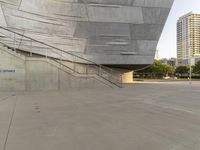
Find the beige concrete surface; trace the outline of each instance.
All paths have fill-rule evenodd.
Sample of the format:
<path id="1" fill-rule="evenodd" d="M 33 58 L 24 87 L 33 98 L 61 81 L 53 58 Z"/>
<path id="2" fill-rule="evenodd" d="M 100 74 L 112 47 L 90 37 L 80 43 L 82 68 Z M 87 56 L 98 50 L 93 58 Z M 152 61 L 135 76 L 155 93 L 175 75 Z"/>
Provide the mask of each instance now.
<path id="1" fill-rule="evenodd" d="M 122 74 L 122 83 L 133 83 L 133 71 L 128 71 L 130 72 L 126 72 Z"/>
<path id="2" fill-rule="evenodd" d="M 111 89 L 75 91 L 57 92 L 43 92 L 16 93 L 16 96 L 10 96 L 7 100 L 0 102 L 0 150 L 200 150 L 200 144 L 200 82 L 196 82 L 191 85 L 186 82 L 163 82 L 154 84 L 153 82 L 148 84 L 142 83 L 128 85 L 123 89 Z"/>

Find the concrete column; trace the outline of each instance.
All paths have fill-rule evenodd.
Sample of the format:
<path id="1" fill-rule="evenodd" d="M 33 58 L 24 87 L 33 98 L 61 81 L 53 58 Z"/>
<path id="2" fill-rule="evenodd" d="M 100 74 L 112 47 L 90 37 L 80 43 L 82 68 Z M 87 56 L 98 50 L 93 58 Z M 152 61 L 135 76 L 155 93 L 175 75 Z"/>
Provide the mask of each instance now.
<path id="1" fill-rule="evenodd" d="M 122 74 L 122 83 L 133 83 L 133 71 L 128 71 L 130 72 L 126 72 Z"/>

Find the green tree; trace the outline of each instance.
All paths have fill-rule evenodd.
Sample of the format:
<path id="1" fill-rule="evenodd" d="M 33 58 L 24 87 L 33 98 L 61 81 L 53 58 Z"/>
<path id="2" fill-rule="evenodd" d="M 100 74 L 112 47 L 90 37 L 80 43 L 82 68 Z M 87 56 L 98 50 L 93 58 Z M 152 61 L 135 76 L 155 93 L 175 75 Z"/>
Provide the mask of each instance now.
<path id="1" fill-rule="evenodd" d="M 200 61 L 198 61 L 193 68 L 193 73 L 200 74 Z"/>
<path id="2" fill-rule="evenodd" d="M 162 64 L 162 66 L 164 74 L 173 74 L 175 72 L 175 68 L 173 66 L 166 64 Z"/>
<path id="3" fill-rule="evenodd" d="M 190 69 L 188 65 L 182 65 L 178 67 L 177 67 L 175 71 L 175 73 L 183 75 L 181 74 L 188 74 Z"/>
<path id="4" fill-rule="evenodd" d="M 155 60 L 153 64 L 149 67 L 143 70 L 138 71 L 138 73 L 148 74 L 150 76 L 156 78 L 162 78 L 162 77 L 167 75 L 169 74 L 173 74 L 175 70 L 173 66 L 166 64 L 162 63 L 161 61 Z"/>

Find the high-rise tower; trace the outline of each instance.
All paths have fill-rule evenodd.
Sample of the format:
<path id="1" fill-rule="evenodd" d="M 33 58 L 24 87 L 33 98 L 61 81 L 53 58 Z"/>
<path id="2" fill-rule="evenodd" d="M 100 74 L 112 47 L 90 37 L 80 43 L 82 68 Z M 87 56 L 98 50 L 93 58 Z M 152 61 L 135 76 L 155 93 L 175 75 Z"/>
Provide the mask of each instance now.
<path id="1" fill-rule="evenodd" d="M 183 64 L 187 63 L 189 58 L 191 58 L 200 57 L 200 15 L 199 13 L 195 13 L 191 12 L 187 14 L 179 18 L 179 19 L 177 22 L 177 54 L 178 62 L 179 64 Z"/>

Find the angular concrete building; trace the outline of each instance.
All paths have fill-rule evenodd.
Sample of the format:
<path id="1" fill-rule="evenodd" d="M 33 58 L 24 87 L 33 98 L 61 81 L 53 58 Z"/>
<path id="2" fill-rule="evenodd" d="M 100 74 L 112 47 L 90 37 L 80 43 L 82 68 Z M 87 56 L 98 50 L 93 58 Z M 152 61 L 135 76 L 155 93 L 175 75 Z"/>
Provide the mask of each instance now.
<path id="1" fill-rule="evenodd" d="M 134 69 L 135 67 L 148 65 L 153 63 L 156 48 L 158 41 L 174 0 L 0 0 L 0 6 L 0 42 L 7 46 L 9 48 L 17 49 L 18 53 L 30 53 L 31 56 L 44 56 L 70 62 L 75 62 L 79 64 L 101 65 L 106 66 L 105 70 L 109 70 L 109 68 L 120 71 L 123 75 L 125 81 L 129 75 L 125 73 Z M 118 74 L 113 72 L 109 74 Z"/>

